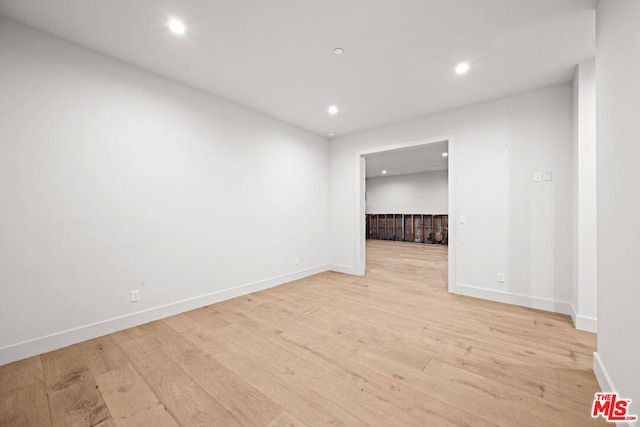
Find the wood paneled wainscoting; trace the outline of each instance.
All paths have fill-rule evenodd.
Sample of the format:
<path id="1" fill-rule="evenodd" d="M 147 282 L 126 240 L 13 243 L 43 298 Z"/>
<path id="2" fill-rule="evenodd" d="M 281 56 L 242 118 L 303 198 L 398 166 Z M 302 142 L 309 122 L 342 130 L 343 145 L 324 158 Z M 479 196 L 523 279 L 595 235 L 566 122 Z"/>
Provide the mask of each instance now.
<path id="1" fill-rule="evenodd" d="M 367 275 L 358 277 L 335 273 L 322 274 L 123 331 L 0 367 L 0 426 L 282 426 L 366 425 L 381 426 L 572 426 L 607 425 L 603 420 L 590 418 L 590 407 L 598 387 L 591 367 L 596 335 L 576 330 L 567 316 L 455 295 L 447 293 L 447 247 L 388 241 L 367 241 Z"/>

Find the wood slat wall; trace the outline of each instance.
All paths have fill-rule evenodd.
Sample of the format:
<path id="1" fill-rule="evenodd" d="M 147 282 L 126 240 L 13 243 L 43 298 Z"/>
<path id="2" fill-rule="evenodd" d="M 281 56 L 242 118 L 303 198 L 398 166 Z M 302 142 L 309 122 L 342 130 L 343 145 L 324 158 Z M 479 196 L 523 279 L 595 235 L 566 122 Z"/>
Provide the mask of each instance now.
<path id="1" fill-rule="evenodd" d="M 430 215 L 418 214 L 366 214 L 366 233 L 367 239 L 382 240 L 408 241 L 421 243 L 447 245 L 448 243 L 448 215 L 444 214 L 434 214 Z"/>

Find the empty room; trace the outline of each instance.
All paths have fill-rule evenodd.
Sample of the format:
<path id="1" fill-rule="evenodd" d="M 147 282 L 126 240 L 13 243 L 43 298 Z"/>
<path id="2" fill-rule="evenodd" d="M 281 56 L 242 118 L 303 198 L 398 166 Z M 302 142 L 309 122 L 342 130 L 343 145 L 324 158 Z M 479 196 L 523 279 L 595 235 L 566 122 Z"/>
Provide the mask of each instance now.
<path id="1" fill-rule="evenodd" d="M 640 2 L 636 0 L 525 0 L 175 1 L 0 0 L 0 426 L 540 426 L 635 425 L 640 411 L 640 285 L 640 224 L 633 218 L 640 207 L 640 143 Z"/>

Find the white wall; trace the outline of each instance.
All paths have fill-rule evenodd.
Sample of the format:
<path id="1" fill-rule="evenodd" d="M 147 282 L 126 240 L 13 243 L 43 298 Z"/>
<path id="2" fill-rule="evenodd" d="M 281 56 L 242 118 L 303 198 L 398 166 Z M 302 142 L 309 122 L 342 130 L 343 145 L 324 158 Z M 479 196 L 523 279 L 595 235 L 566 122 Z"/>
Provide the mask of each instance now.
<path id="1" fill-rule="evenodd" d="M 640 56 L 638 52 L 640 36 L 640 3 L 636 0 L 608 0 L 598 2 L 597 15 L 596 69 L 597 111 L 597 183 L 598 233 L 597 238 L 598 262 L 598 356 L 595 362 L 602 361 L 601 366 L 595 366 L 599 381 L 603 388 L 607 387 L 601 367 L 608 374 L 609 386 L 615 387 L 622 397 L 632 399 L 631 414 L 640 415 L 640 326 L 639 306 L 640 302 L 640 222 L 636 219 L 640 208 L 639 190 L 640 186 L 640 72 Z"/>
<path id="2" fill-rule="evenodd" d="M 448 171 L 440 171 L 382 177 L 373 177 L 366 180 L 367 199 L 365 212 L 375 214 L 397 213 L 426 214 L 448 214 Z"/>
<path id="3" fill-rule="evenodd" d="M 122 63 L 3 20 L 0 24 L 0 271 L 0 364 L 94 336 L 327 269 L 328 145 L 326 139 Z M 141 302 L 129 303 L 129 291 L 141 290 Z"/>
<path id="4" fill-rule="evenodd" d="M 596 207 L 596 115 L 595 60 L 580 63 L 576 68 L 573 85 L 574 132 L 573 137 L 573 212 L 573 265 L 572 317 L 576 328 L 593 332 L 597 332 L 597 255 L 596 236 L 597 232 Z"/>
<path id="5" fill-rule="evenodd" d="M 453 218 L 449 223 L 456 236 L 449 246 L 450 257 L 455 257 L 454 283 L 449 286 L 453 291 L 482 297 L 569 313 L 571 292 L 572 142 L 572 88 L 570 84 L 562 84 L 429 116 L 334 139 L 330 143 L 330 179 L 331 263 L 345 271 L 356 272 L 358 212 L 358 153 L 406 141 L 433 138 L 444 135 L 452 135 L 456 144 L 450 144 L 450 169 L 455 162 L 454 178 L 449 181 L 456 198 L 448 200 L 450 212 L 466 216 L 467 225 L 457 225 Z M 553 180 L 549 182 L 533 182 L 534 171 L 553 171 Z M 497 272 L 505 272 L 506 283 L 497 283 Z"/>

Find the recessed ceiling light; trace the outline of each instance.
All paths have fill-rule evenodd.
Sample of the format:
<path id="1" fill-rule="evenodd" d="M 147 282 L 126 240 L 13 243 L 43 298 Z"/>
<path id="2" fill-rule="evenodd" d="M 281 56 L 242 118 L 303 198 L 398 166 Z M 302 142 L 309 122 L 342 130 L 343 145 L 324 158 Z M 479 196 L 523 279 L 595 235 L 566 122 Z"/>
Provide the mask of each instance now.
<path id="1" fill-rule="evenodd" d="M 177 35 L 184 35 L 186 32 L 186 27 L 184 23 L 180 20 L 175 18 L 170 18 L 167 23 L 167 26 L 171 32 Z"/>
<path id="2" fill-rule="evenodd" d="M 382 170 L 381 173 L 383 174 L 387 174 L 387 170 Z"/>
<path id="3" fill-rule="evenodd" d="M 442 155 L 442 157 L 448 157 L 448 152 L 443 152 Z"/>
<path id="4" fill-rule="evenodd" d="M 334 54 L 338 55 L 342 55 L 344 52 L 344 50 L 343 49 L 338 47 L 334 49 Z"/>
<path id="5" fill-rule="evenodd" d="M 460 62 L 462 63 L 457 64 L 455 68 L 455 73 L 459 75 L 463 75 L 467 73 L 468 72 L 470 68 L 469 63 L 465 62 Z"/>
<path id="6" fill-rule="evenodd" d="M 336 105 L 332 105 L 328 107 L 328 113 L 331 115 L 337 115 L 339 111 L 338 107 Z"/>
<path id="7" fill-rule="evenodd" d="M 331 132 L 327 133 L 327 136 L 330 137 L 335 137 L 336 135 L 336 133 L 334 132 Z"/>

